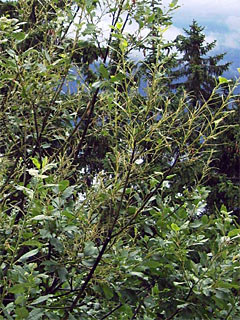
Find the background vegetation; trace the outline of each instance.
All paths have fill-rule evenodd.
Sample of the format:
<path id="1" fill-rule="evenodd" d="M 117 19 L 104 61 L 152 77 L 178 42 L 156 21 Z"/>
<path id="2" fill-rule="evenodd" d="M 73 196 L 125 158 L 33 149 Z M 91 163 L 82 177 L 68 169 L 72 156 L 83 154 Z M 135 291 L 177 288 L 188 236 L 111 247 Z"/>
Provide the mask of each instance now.
<path id="1" fill-rule="evenodd" d="M 240 319 L 239 290 L 239 242 L 240 230 L 236 214 L 239 204 L 239 104 L 233 89 L 239 84 L 221 77 L 228 65 L 218 66 L 223 56 L 205 57 L 214 44 L 205 44 L 203 29 L 194 21 L 187 34 L 170 43 L 165 40 L 164 33 L 171 23 L 171 17 L 178 3 L 173 0 L 165 11 L 160 1 L 54 0 L 19 1 L 0 2 L 0 77 L 1 125 L 0 154 L 0 210 L 0 319 L 153 319 Z M 174 46 L 184 56 L 180 59 L 171 50 Z"/>

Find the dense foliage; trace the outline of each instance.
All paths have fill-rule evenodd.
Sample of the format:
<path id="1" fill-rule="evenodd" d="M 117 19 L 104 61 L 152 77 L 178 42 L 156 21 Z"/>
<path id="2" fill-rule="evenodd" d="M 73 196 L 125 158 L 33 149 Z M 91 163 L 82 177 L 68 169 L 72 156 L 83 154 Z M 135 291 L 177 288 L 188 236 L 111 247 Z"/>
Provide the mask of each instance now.
<path id="1" fill-rule="evenodd" d="M 172 56 L 165 50 L 171 45 L 164 40 L 164 33 L 177 2 L 173 0 L 165 10 L 160 1 L 57 1 L 23 1 L 1 2 L 0 33 L 0 105 L 1 138 L 0 187 L 0 319 L 154 319 L 240 319 L 239 290 L 239 226 L 223 204 L 218 210 L 203 215 L 209 192 L 200 182 L 208 175 L 213 149 L 208 146 L 224 132 L 231 111 L 226 112 L 226 107 L 233 99 L 233 87 L 219 100 L 220 82 L 205 103 L 192 106 L 186 93 L 171 94 L 167 82 Z M 191 184 L 182 183 L 183 171 L 192 167 Z M 218 109 L 213 113 L 211 107 L 218 96 Z M 130 32 L 133 25 L 136 32 Z M 139 59 L 132 58 L 138 53 Z M 104 27 L 110 23 L 109 30 Z"/>

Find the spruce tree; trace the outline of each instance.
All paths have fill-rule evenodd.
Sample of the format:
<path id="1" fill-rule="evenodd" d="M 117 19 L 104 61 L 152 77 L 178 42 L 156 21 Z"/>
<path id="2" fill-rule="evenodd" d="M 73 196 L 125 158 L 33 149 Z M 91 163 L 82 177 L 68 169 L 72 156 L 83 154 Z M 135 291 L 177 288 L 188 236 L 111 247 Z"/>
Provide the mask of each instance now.
<path id="1" fill-rule="evenodd" d="M 177 36 L 175 42 L 177 50 L 182 56 L 182 57 L 178 59 L 178 63 L 179 67 L 173 71 L 172 76 L 174 84 L 172 84 L 172 88 L 176 88 L 183 87 L 187 92 L 192 94 L 194 103 L 207 100 L 210 96 L 216 84 L 216 78 L 222 75 L 224 71 L 228 70 L 230 63 L 226 63 L 218 64 L 225 57 L 225 53 L 212 56 L 207 55 L 216 45 L 216 40 L 206 44 L 206 35 L 203 33 L 204 27 L 200 26 L 194 19 L 193 22 L 190 26 L 190 29 L 184 29 L 186 36 L 182 35 Z"/>

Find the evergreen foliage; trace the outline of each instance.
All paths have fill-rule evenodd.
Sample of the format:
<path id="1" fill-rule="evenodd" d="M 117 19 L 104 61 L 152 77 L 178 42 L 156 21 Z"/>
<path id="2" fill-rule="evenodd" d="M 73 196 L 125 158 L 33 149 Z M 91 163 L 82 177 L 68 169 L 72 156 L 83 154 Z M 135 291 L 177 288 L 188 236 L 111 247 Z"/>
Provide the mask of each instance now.
<path id="1" fill-rule="evenodd" d="M 172 77 L 177 80 L 173 87 L 174 88 L 182 87 L 193 96 L 193 104 L 197 102 L 203 102 L 209 99 L 213 89 L 216 85 L 218 77 L 222 75 L 224 71 L 228 70 L 230 63 L 220 64 L 219 63 L 224 57 L 225 54 L 220 54 L 213 56 L 208 56 L 208 53 L 216 46 L 216 40 L 210 43 L 206 43 L 204 32 L 203 34 L 204 27 L 199 26 L 197 22 L 194 19 L 192 24 L 191 24 L 189 29 L 184 29 L 186 36 L 180 34 L 175 41 L 177 50 L 182 57 L 178 59 L 178 63 L 179 67 L 172 73 Z"/>

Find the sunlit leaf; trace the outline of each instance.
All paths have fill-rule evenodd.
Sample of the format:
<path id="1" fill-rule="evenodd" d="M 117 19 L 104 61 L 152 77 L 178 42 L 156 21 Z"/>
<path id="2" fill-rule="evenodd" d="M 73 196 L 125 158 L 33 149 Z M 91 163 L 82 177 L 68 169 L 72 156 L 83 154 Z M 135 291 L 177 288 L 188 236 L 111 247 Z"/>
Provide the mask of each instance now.
<path id="1" fill-rule="evenodd" d="M 172 230 L 176 232 L 178 232 L 180 229 L 180 227 L 174 223 L 172 223 L 171 226 Z"/>
<path id="2" fill-rule="evenodd" d="M 38 169 L 42 168 L 41 167 L 41 165 L 37 158 L 33 158 L 33 156 L 31 159 L 33 163 L 37 168 Z"/>
<path id="3" fill-rule="evenodd" d="M 240 235 L 240 229 L 234 229 L 230 231 L 229 231 L 228 235 L 229 237 L 233 237 L 239 235 Z"/>
<path id="4" fill-rule="evenodd" d="M 178 2 L 178 0 L 172 0 L 170 4 L 169 5 L 170 8 L 172 8 L 176 6 Z"/>
<path id="5" fill-rule="evenodd" d="M 220 84 L 228 83 L 228 79 L 225 78 L 221 76 L 219 76 L 218 79 Z"/>

